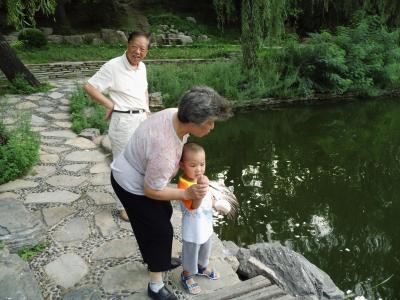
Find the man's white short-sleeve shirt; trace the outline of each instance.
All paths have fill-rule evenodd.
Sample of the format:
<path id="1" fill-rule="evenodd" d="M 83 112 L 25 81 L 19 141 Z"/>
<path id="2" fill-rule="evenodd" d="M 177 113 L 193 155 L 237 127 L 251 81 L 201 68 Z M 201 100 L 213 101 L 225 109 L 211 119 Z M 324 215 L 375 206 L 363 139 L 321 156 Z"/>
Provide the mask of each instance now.
<path id="1" fill-rule="evenodd" d="M 131 109 L 142 109 L 149 111 L 146 94 L 148 87 L 146 67 L 141 61 L 136 69 L 129 62 L 125 52 L 123 55 L 110 60 L 101 67 L 99 71 L 88 80 L 88 83 L 101 92 L 107 92 L 114 104 L 114 109 L 125 111 Z"/>

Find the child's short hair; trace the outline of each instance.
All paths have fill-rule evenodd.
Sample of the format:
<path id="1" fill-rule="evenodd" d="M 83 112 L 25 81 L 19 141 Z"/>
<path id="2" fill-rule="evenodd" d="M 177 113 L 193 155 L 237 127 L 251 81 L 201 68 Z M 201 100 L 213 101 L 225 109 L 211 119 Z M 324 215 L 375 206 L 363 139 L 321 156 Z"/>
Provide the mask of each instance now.
<path id="1" fill-rule="evenodd" d="M 196 143 L 192 142 L 188 142 L 184 144 L 182 152 L 181 161 L 183 161 L 186 152 L 192 152 L 196 153 L 197 152 L 204 151 L 204 147 Z"/>

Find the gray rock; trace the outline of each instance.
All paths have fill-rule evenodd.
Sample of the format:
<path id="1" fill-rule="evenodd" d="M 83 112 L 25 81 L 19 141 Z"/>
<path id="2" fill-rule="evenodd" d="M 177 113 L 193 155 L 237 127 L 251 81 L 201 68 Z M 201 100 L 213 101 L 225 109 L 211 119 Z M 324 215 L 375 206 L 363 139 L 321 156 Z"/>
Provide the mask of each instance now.
<path id="1" fill-rule="evenodd" d="M 76 137 L 78 138 L 71 139 L 66 141 L 65 144 L 80 148 L 81 149 L 92 149 L 97 147 L 95 143 L 88 139 L 83 137 Z"/>
<path id="2" fill-rule="evenodd" d="M 110 183 L 110 173 L 108 172 L 106 173 L 100 173 L 95 175 L 90 179 L 90 183 L 93 185 L 99 186 L 99 185 L 103 186 L 104 185 L 109 185 Z"/>
<path id="3" fill-rule="evenodd" d="M 39 165 L 35 166 L 34 166 L 31 172 L 32 173 L 33 173 L 32 177 L 37 178 L 41 178 L 46 177 L 52 175 L 56 172 L 56 168 L 52 166 L 48 166 Z"/>
<path id="4" fill-rule="evenodd" d="M 87 180 L 87 177 L 83 176 L 77 176 L 61 175 L 57 175 L 49 178 L 45 181 L 49 184 L 57 187 L 61 186 L 66 187 L 74 187 L 78 186 Z"/>
<path id="5" fill-rule="evenodd" d="M 54 154 L 55 153 L 60 153 L 66 151 L 71 149 L 63 147 L 49 146 L 45 145 L 41 145 L 41 149 L 46 152 Z"/>
<path id="6" fill-rule="evenodd" d="M 190 16 L 185 18 L 187 19 L 186 20 L 195 24 L 197 23 L 195 18 Z"/>
<path id="7" fill-rule="evenodd" d="M 87 192 L 88 196 L 96 203 L 96 205 L 112 204 L 116 204 L 115 203 L 114 197 L 109 194 L 101 192 Z"/>
<path id="8" fill-rule="evenodd" d="M 12 191 L 22 189 L 37 187 L 38 183 L 31 181 L 30 181 L 19 179 L 0 185 L 0 192 Z"/>
<path id="9" fill-rule="evenodd" d="M 47 35 L 47 40 L 50 42 L 54 43 L 59 44 L 63 43 L 64 39 L 65 38 L 61 35 L 49 35 L 48 37 Z"/>
<path id="10" fill-rule="evenodd" d="M 47 124 L 47 121 L 45 119 L 35 115 L 32 115 L 31 118 L 31 124 L 34 126 L 43 126 Z"/>
<path id="11" fill-rule="evenodd" d="M 43 163 L 47 163 L 54 164 L 58 162 L 59 160 L 59 158 L 57 154 L 40 153 L 40 161 Z"/>
<path id="12" fill-rule="evenodd" d="M 234 243 L 235 242 L 229 241 L 222 241 L 222 243 L 224 247 L 224 253 L 228 256 L 236 256 L 237 253 L 240 249 L 241 248 Z"/>
<path id="13" fill-rule="evenodd" d="M 48 96 L 53 99 L 58 99 L 63 97 L 64 95 L 64 94 L 57 92 L 51 92 Z"/>
<path id="14" fill-rule="evenodd" d="M 78 194 L 67 191 L 57 191 L 53 192 L 31 193 L 27 195 L 25 203 L 64 203 L 66 204 L 71 203 L 76 200 L 79 199 L 80 195 Z"/>
<path id="15" fill-rule="evenodd" d="M 95 223 L 100 232 L 104 237 L 109 235 L 118 231 L 119 229 L 113 218 L 110 211 L 101 211 L 95 215 Z"/>
<path id="16" fill-rule="evenodd" d="M 124 44 L 127 43 L 127 38 L 125 34 L 121 31 L 117 31 L 112 29 L 101 29 L 101 37 L 105 43 L 120 43 Z"/>
<path id="17" fill-rule="evenodd" d="M 155 93 L 150 93 L 149 96 L 150 107 L 158 107 L 163 105 L 163 98 L 161 92 L 153 92 Z"/>
<path id="18" fill-rule="evenodd" d="M 56 121 L 58 122 L 54 122 L 54 124 L 62 128 L 70 129 L 72 127 L 72 123 L 68 121 Z"/>
<path id="19" fill-rule="evenodd" d="M 75 151 L 71 153 L 68 154 L 65 158 L 65 160 L 69 161 L 86 162 L 98 162 L 103 161 L 106 157 L 106 155 L 97 150 L 93 150 L 95 151 Z"/>
<path id="20" fill-rule="evenodd" d="M 44 219 L 44 220 L 47 225 L 48 226 L 52 226 L 56 224 L 61 221 L 64 217 L 71 215 L 74 211 L 73 209 L 69 207 L 62 206 L 60 207 L 54 207 L 43 209 L 42 212 Z"/>
<path id="21" fill-rule="evenodd" d="M 66 289 L 72 287 L 77 283 L 88 273 L 89 269 L 87 265 L 83 259 L 77 255 L 73 253 L 67 253 L 58 258 L 54 261 L 46 265 L 44 269 L 46 273 L 52 281 Z"/>
<path id="22" fill-rule="evenodd" d="M 7 245 L 11 252 L 16 252 L 24 247 L 32 247 L 43 241 L 44 237 L 45 227 L 41 220 L 27 210 L 25 208 L 22 203 L 13 199 L 4 199 L 0 201 L 0 240 L 4 242 Z"/>
<path id="23" fill-rule="evenodd" d="M 29 101 L 25 101 L 27 102 L 23 102 L 16 105 L 16 108 L 19 109 L 23 110 L 24 109 L 29 109 L 37 107 L 37 105 Z"/>
<path id="24" fill-rule="evenodd" d="M 96 250 L 93 254 L 92 257 L 93 260 L 98 260 L 114 258 L 124 258 L 129 257 L 135 255 L 138 250 L 138 246 L 136 241 L 134 237 L 129 236 L 122 239 L 117 239 L 108 241 L 98 248 Z"/>
<path id="25" fill-rule="evenodd" d="M 149 281 L 148 273 L 146 268 L 143 264 L 136 262 L 128 263 L 114 267 L 106 271 L 101 281 L 101 284 L 107 294 L 108 293 L 113 294 L 118 293 L 124 290 L 131 292 L 136 292 L 141 290 L 146 287 Z"/>
<path id="26" fill-rule="evenodd" d="M 4 193 L 0 193 L 0 200 L 9 198 L 13 199 L 17 199 L 18 197 L 18 195 L 12 192 L 2 192 Z"/>
<path id="27" fill-rule="evenodd" d="M 53 32 L 53 28 L 49 27 L 42 27 L 40 28 L 42 32 L 43 32 L 45 36 L 48 36 L 52 34 Z"/>
<path id="28" fill-rule="evenodd" d="M 85 43 L 92 43 L 92 42 L 95 38 L 99 38 L 99 34 L 97 33 L 86 33 L 82 35 L 82 37 Z"/>
<path id="29" fill-rule="evenodd" d="M 64 166 L 64 169 L 71 172 L 77 172 L 81 170 L 87 166 L 89 164 L 70 164 L 72 165 L 68 165 Z"/>
<path id="30" fill-rule="evenodd" d="M 205 41 L 209 39 L 207 35 L 199 35 L 197 38 L 198 41 Z"/>
<path id="31" fill-rule="evenodd" d="M 0 299 L 27 299 L 44 300 L 41 294 L 37 283 L 29 267 L 28 263 L 22 260 L 18 255 L 14 254 L 10 255 L 6 249 L 3 249 L 0 253 Z"/>
<path id="32" fill-rule="evenodd" d="M 193 39 L 189 36 L 183 34 L 179 34 L 177 38 L 178 38 L 179 44 L 184 45 L 190 44 L 193 43 Z"/>
<path id="33" fill-rule="evenodd" d="M 57 120 L 68 120 L 70 117 L 71 116 L 67 113 L 48 113 L 48 117 L 49 116 Z"/>
<path id="34" fill-rule="evenodd" d="M 24 98 L 27 100 L 33 101 L 37 101 L 41 99 L 41 96 L 35 95 L 30 95 Z"/>
<path id="35" fill-rule="evenodd" d="M 43 112 L 43 113 L 47 113 L 54 110 L 54 108 L 52 107 L 40 107 L 36 109 L 36 111 Z"/>
<path id="36" fill-rule="evenodd" d="M 84 43 L 84 40 L 82 36 L 80 35 L 73 35 L 69 36 L 64 36 L 64 42 L 69 44 L 76 45 L 80 45 Z"/>
<path id="37" fill-rule="evenodd" d="M 92 140 L 96 137 L 100 135 L 100 133 L 99 129 L 95 128 L 85 128 L 80 134 L 79 132 L 79 136 L 87 139 Z"/>
<path id="38" fill-rule="evenodd" d="M 100 38 L 95 38 L 92 40 L 92 44 L 95 45 L 100 45 L 104 43 L 104 41 Z"/>
<path id="39" fill-rule="evenodd" d="M 71 138 L 71 139 L 76 137 L 76 134 L 69 130 L 59 130 L 55 131 L 51 131 L 41 132 L 41 135 L 47 137 L 58 137 L 67 138 Z"/>
<path id="40" fill-rule="evenodd" d="M 108 135 L 105 135 L 102 139 L 101 141 L 101 145 L 104 150 L 105 151 L 109 153 L 113 152 L 112 151 L 111 142 Z"/>
<path id="41" fill-rule="evenodd" d="M 69 291 L 71 292 L 66 293 L 62 299 L 65 300 L 101 300 L 101 291 L 100 291 L 95 287 L 88 286 L 84 286 L 75 290 Z"/>
<path id="42" fill-rule="evenodd" d="M 90 231 L 88 222 L 84 219 L 80 217 L 75 217 L 60 228 L 53 234 L 54 240 L 63 245 L 76 245 L 87 239 L 89 237 Z"/>
<path id="43" fill-rule="evenodd" d="M 90 173 L 94 174 L 103 173 L 110 173 L 111 170 L 109 164 L 107 163 L 99 163 L 90 168 Z"/>
<path id="44" fill-rule="evenodd" d="M 289 294 L 304 297 L 320 299 L 344 299 L 344 293 L 336 287 L 334 283 L 328 275 L 310 262 L 301 255 L 285 247 L 278 244 L 260 243 L 260 244 L 249 245 L 249 249 L 245 249 L 241 248 L 237 254 L 240 264 L 238 272 L 243 275 L 250 278 L 260 275 L 264 275 L 273 281 Z"/>

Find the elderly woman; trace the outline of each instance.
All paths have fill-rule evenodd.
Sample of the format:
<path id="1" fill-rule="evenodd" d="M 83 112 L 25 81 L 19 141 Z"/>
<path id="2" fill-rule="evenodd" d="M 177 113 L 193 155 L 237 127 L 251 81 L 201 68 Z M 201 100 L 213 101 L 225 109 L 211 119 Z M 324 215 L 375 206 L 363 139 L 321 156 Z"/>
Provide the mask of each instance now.
<path id="1" fill-rule="evenodd" d="M 148 288 L 148 295 L 153 299 L 178 299 L 164 285 L 162 279 L 162 272 L 172 269 L 171 260 L 173 229 L 170 219 L 172 215 L 172 207 L 170 201 L 188 199 L 199 200 L 203 198 L 207 192 L 209 179 L 205 178 L 185 190 L 167 186 L 178 170 L 183 147 L 190 133 L 198 138 L 207 135 L 214 127 L 214 121 L 227 119 L 231 114 L 230 103 L 209 87 L 198 86 L 185 93 L 180 102 L 178 109 L 174 108 L 166 109 L 154 114 L 142 123 L 135 132 L 122 152 L 112 164 L 111 182 L 115 192 L 127 212 L 144 261 L 148 266 L 150 277 Z"/>

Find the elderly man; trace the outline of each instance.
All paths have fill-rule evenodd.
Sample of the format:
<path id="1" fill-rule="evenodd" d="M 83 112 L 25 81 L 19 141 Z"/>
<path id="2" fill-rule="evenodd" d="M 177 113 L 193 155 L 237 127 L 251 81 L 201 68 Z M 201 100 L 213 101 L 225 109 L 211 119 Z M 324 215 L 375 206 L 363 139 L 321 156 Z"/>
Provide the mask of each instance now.
<path id="1" fill-rule="evenodd" d="M 129 34 L 127 48 L 124 54 L 111 60 L 104 64 L 96 74 L 88 80 L 84 87 L 87 94 L 96 101 L 107 108 L 105 115 L 106 120 L 111 117 L 108 134 L 111 142 L 113 159 L 116 159 L 119 154 L 127 143 L 129 139 L 140 123 L 145 120 L 150 112 L 149 107 L 148 86 L 146 68 L 142 60 L 146 57 L 150 42 L 150 35 L 146 33 L 136 31 Z M 123 220 L 128 221 L 128 217 L 121 203 L 118 200 L 117 207 L 120 212 L 120 216 Z M 103 92 L 108 93 L 109 98 L 104 95 Z"/>

